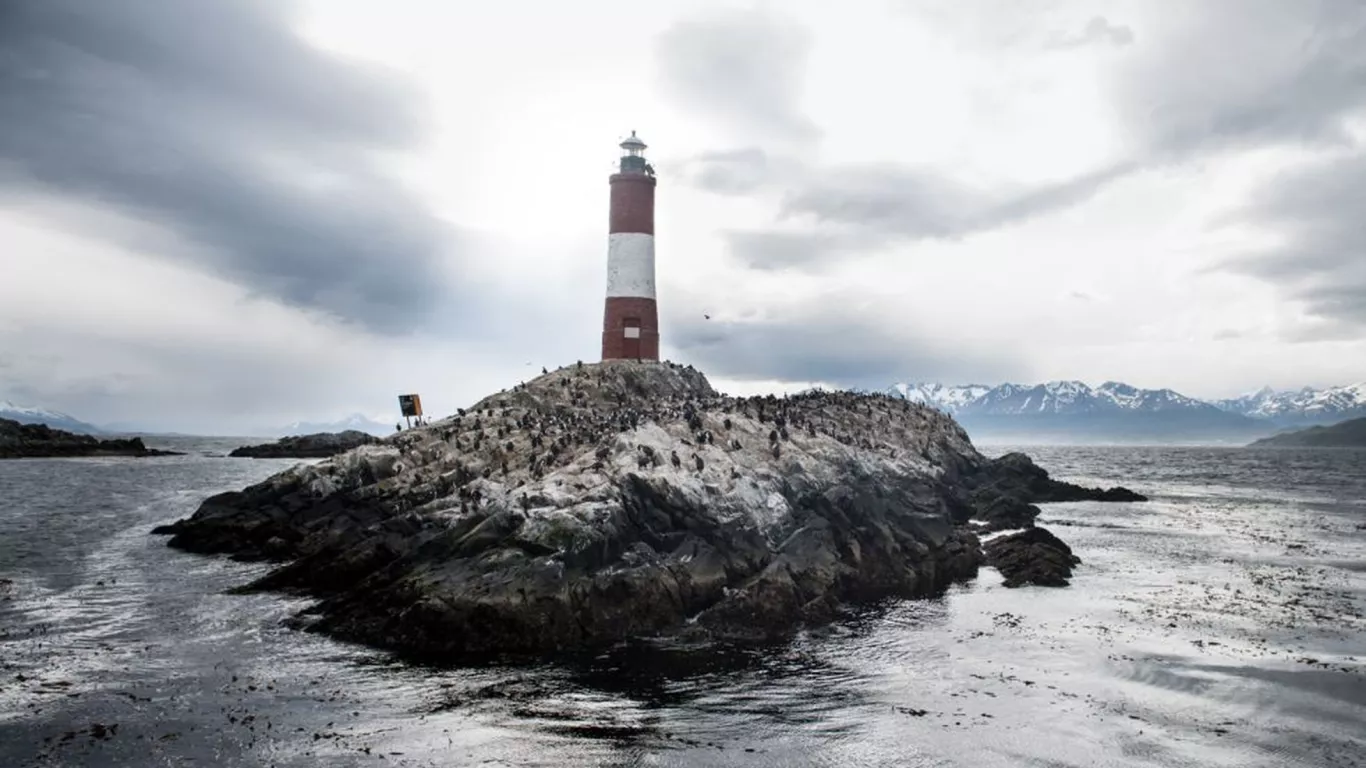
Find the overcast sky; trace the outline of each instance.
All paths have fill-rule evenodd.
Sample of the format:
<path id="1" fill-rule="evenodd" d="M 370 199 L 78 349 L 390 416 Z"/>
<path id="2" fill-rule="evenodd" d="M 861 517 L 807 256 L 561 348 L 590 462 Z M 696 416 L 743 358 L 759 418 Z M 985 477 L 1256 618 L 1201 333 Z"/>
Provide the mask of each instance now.
<path id="1" fill-rule="evenodd" d="M 1067 1 L 885 0 L 750 2 L 344 0 L 184 3 L 161 0 L 8 0 L 0 24 L 0 398 L 61 409 L 86 420 L 221 433 L 358 412 L 394 419 L 398 392 L 419 391 L 429 412 L 444 413 L 555 365 L 598 359 L 605 278 L 608 180 L 623 135 L 638 130 L 659 173 L 656 247 L 663 356 L 703 368 L 720 388 L 742 394 L 811 384 L 882 387 L 895 381 L 979 382 L 1112 379 L 1212 398 L 1270 386 L 1329 385 L 1366 380 L 1366 5 L 1354 0 Z"/>

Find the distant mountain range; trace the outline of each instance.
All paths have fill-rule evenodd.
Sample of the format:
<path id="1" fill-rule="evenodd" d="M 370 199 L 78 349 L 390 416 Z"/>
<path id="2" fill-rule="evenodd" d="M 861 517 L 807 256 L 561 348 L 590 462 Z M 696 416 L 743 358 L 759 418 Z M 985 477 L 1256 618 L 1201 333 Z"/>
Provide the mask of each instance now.
<path id="1" fill-rule="evenodd" d="M 1119 382 L 1107 382 L 1095 388 L 1078 381 L 1057 381 L 1040 384 L 946 385 L 935 383 L 894 384 L 887 393 L 931 405 L 951 414 L 976 438 L 1069 442 L 1119 441 L 1207 442 L 1216 441 L 1243 442 L 1291 426 L 1326 424 L 1366 415 L 1366 384 L 1279 392 L 1269 388 L 1238 398 L 1211 402 L 1189 397 L 1168 389 L 1143 389 Z"/>
<path id="2" fill-rule="evenodd" d="M 1277 391 L 1268 387 L 1240 398 L 1217 401 L 1216 405 L 1225 410 L 1255 418 L 1268 420 L 1283 426 L 1325 424 L 1366 415 L 1366 381 L 1358 384 L 1318 389 L 1308 387 L 1298 390 Z"/>
<path id="3" fill-rule="evenodd" d="M 117 435 L 126 434 L 167 436 L 184 434 L 176 433 L 156 432 L 138 428 L 134 423 L 124 422 L 96 425 L 82 421 L 66 413 L 46 408 L 17 405 L 8 401 L 0 400 L 0 418 L 31 424 L 45 424 L 50 427 L 80 434 L 95 435 Z M 357 430 L 382 437 L 394 433 L 394 425 L 381 423 L 357 413 L 335 422 L 297 422 L 281 427 L 265 429 L 244 430 L 253 435 L 278 437 L 350 430 Z"/>
<path id="4" fill-rule="evenodd" d="M 289 436 L 322 433 L 334 433 L 349 430 L 355 430 L 382 437 L 395 433 L 394 424 L 386 424 L 375 421 L 361 414 L 356 413 L 338 421 L 330 422 L 295 422 L 271 433 L 275 436 Z"/>
<path id="5" fill-rule="evenodd" d="M 104 430 L 64 413 L 43 408 L 20 406 L 8 401 L 0 400 L 0 418 L 8 419 L 26 424 L 45 424 L 52 428 L 80 434 L 94 435 L 105 434 Z"/>
<path id="6" fill-rule="evenodd" d="M 1240 444 L 1290 428 L 1323 425 L 1366 416 L 1366 382 L 1345 386 L 1278 391 L 1267 388 L 1236 398 L 1208 402 L 1167 389 L 1143 389 L 1111 380 L 1094 388 L 1080 381 L 1055 381 L 1041 384 L 947 385 L 936 383 L 897 383 L 886 389 L 888 394 L 931 405 L 951 414 L 977 439 L 1031 442 L 1228 442 Z M 59 411 L 0 402 L 0 417 L 26 423 L 39 423 L 81 434 L 149 434 L 128 424 L 96 426 Z M 297 422 L 278 428 L 249 430 L 252 434 L 272 437 L 356 430 L 382 437 L 394 433 L 393 426 L 357 413 L 334 422 Z"/>

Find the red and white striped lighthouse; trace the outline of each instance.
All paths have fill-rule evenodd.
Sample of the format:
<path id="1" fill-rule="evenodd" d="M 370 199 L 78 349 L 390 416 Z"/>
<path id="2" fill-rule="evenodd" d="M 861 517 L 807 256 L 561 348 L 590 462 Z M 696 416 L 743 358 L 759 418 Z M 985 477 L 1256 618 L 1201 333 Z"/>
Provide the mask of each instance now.
<path id="1" fill-rule="evenodd" d="M 654 171 L 643 155 L 646 144 L 633 133 L 619 145 L 623 149 L 618 172 L 610 175 L 610 201 L 607 287 L 602 340 L 602 359 L 659 360 L 659 339 L 655 284 L 654 219 L 654 195 L 656 183 Z"/>

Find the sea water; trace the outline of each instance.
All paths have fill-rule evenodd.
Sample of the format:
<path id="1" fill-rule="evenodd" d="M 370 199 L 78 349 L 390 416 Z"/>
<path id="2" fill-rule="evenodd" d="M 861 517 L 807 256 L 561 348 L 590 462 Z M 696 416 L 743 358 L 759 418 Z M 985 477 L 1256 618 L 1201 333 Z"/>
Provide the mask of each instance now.
<path id="1" fill-rule="evenodd" d="M 1123 484 L 1153 497 L 1143 504 L 1046 504 L 1039 522 L 1067 541 L 1082 559 L 1070 587 L 1006 589 L 992 569 L 935 600 L 889 602 L 781 645 L 762 649 L 614 649 L 594 656 L 537 665 L 442 669 L 406 665 L 381 652 L 286 628 L 281 621 L 311 604 L 300 595 L 224 593 L 269 568 L 172 550 L 150 529 L 192 513 L 203 497 L 259 481 L 295 462 L 225 458 L 235 440 L 165 439 L 157 442 L 190 455 L 157 458 L 0 461 L 0 679 L 0 766 L 536 766 L 1225 766 L 1366 766 L 1366 452 L 1349 450 L 1031 447 L 1025 450 L 1056 477 L 1094 485 Z"/>

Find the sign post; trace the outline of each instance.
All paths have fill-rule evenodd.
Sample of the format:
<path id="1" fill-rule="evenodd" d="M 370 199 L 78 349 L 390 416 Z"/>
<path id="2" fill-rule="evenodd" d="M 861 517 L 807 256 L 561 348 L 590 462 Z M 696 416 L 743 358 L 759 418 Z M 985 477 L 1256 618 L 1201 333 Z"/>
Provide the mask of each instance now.
<path id="1" fill-rule="evenodd" d="M 419 419 L 419 424 L 423 413 L 419 394 L 404 394 L 398 396 L 399 403 L 401 411 L 409 428 L 411 428 L 411 424 L 410 419 L 415 417 Z"/>

